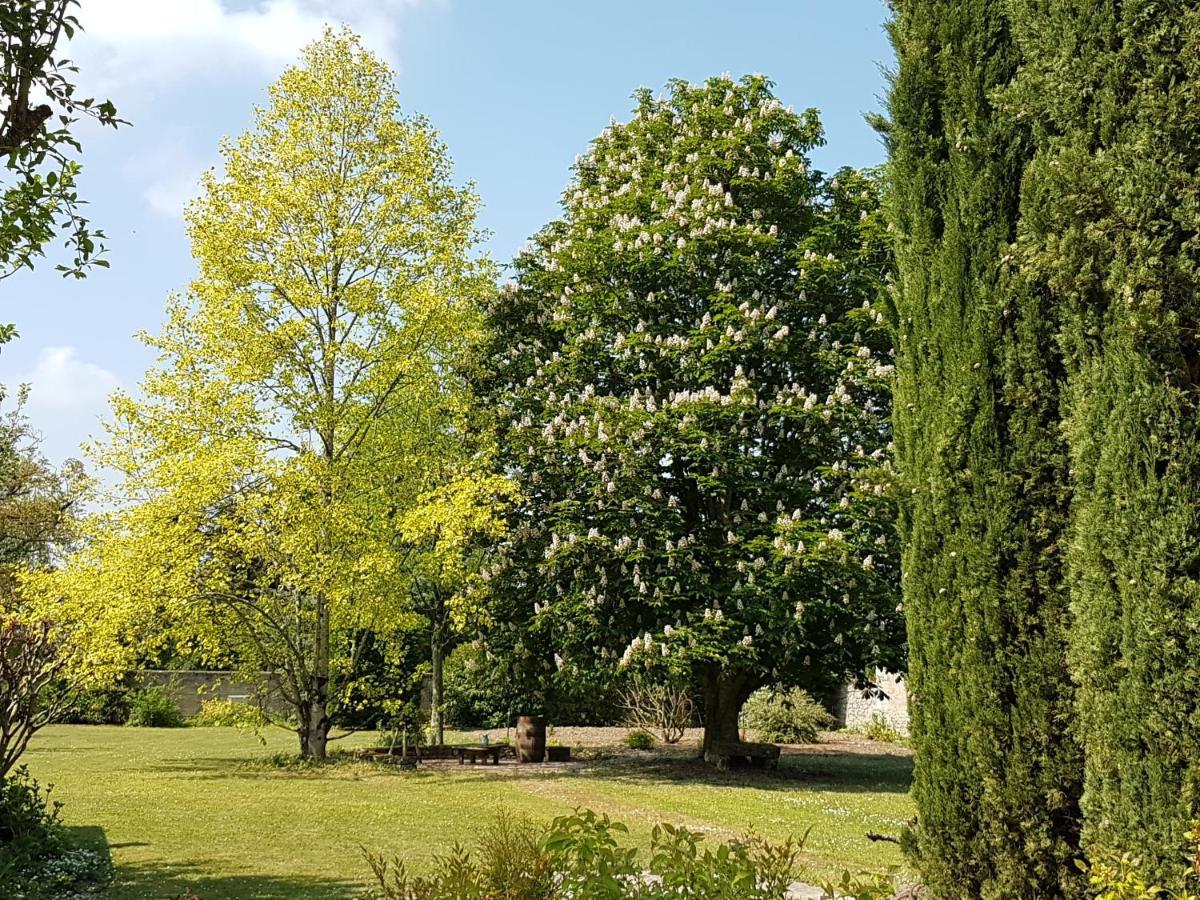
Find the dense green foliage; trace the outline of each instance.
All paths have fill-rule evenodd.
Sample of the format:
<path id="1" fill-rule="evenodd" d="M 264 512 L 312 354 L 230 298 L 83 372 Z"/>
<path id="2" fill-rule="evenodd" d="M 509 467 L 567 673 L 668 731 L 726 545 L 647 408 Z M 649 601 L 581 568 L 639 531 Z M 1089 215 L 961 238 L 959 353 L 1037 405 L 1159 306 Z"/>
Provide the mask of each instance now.
<path id="1" fill-rule="evenodd" d="M 1047 285 L 1062 308 L 1062 341 L 1070 378 L 1065 417 L 1074 492 L 1068 561 L 1074 622 L 1070 660 L 1079 691 L 1080 733 L 1086 749 L 1085 848 L 1090 855 L 1130 852 L 1142 858 L 1152 879 L 1179 886 L 1178 848 L 1190 820 L 1200 814 L 1200 444 L 1200 128 L 1200 11 L 1194 3 L 1066 1 L 1049 4 L 1017 0 L 1011 4 L 1015 31 L 1024 59 L 1022 76 L 1006 97 L 1006 117 L 1034 123 L 1039 150 L 1025 177 L 1019 262 L 1028 273 Z"/>
<path id="2" fill-rule="evenodd" d="M 663 99 L 639 91 L 632 121 L 607 128 L 579 161 L 563 199 L 564 216 L 542 230 L 515 263 L 516 279 L 488 310 L 492 335 L 480 388 L 499 418 L 500 463 L 519 483 L 524 498 L 513 518 L 511 535 L 490 570 L 495 626 L 487 630 L 488 645 L 515 660 L 534 684 L 576 679 L 584 672 L 655 666 L 692 676 L 704 697 L 705 741 L 736 735 L 738 711 L 751 691 L 766 683 L 818 685 L 900 659 L 887 414 L 892 366 L 881 314 L 874 308 L 887 259 L 875 178 L 847 169 L 830 178 L 811 168 L 806 155 L 823 140 L 816 114 L 783 108 L 762 76 L 737 81 L 718 77 L 698 86 L 674 81 Z"/>
<path id="3" fill-rule="evenodd" d="M 129 712 L 125 724 L 136 727 L 172 728 L 182 727 L 186 724 L 178 705 L 168 691 L 160 687 L 150 686 L 137 691 L 129 698 Z"/>
<path id="4" fill-rule="evenodd" d="M 513 679 L 507 661 L 491 653 L 482 641 L 460 645 L 447 658 L 445 666 L 444 710 L 447 723 L 460 727 L 504 728 L 513 726 L 516 717 L 532 710 L 542 710 L 552 725 L 613 726 L 622 719 L 621 697 L 611 673 L 601 670 L 562 673 L 548 687 L 539 690 Z"/>
<path id="5" fill-rule="evenodd" d="M 917 862 L 932 897 L 1047 898 L 1076 892 L 1071 861 L 1078 848 L 1078 798 L 1082 761 L 1071 730 L 1072 686 L 1067 674 L 1067 602 L 1063 545 L 1067 513 L 1067 459 L 1059 424 L 1063 371 L 1051 308 L 1045 292 L 1028 286 L 1012 265 L 1022 175 L 1033 150 L 1028 124 L 995 108 L 995 92 L 1011 82 L 1020 63 L 1002 3 L 991 0 L 901 0 L 890 30 L 899 61 L 885 127 L 892 155 L 890 213 L 896 256 L 897 379 L 895 401 L 897 460 L 907 501 L 902 512 L 903 595 L 908 624 L 913 741 L 916 754 Z"/>
<path id="6" fill-rule="evenodd" d="M 758 741 L 786 743 L 812 743 L 816 741 L 821 730 L 831 727 L 834 723 L 832 716 L 810 695 L 799 687 L 785 691 L 762 689 L 751 695 L 744 708 L 743 724 Z"/>
<path id="7" fill-rule="evenodd" d="M 383 900 L 484 900 L 489 897 L 526 900 L 654 900 L 658 898 L 706 898 L 710 900 L 782 900 L 789 895 L 789 886 L 797 875 L 800 845 L 791 841 L 775 845 L 754 837 L 708 848 L 701 834 L 664 824 L 653 828 L 647 860 L 620 841 L 629 829 L 605 815 L 586 810 L 556 819 L 548 826 L 501 816 L 483 833 L 474 852 L 460 848 L 436 861 L 434 875 L 412 878 L 403 863 L 376 856 L 369 857 L 378 884 L 374 896 Z"/>

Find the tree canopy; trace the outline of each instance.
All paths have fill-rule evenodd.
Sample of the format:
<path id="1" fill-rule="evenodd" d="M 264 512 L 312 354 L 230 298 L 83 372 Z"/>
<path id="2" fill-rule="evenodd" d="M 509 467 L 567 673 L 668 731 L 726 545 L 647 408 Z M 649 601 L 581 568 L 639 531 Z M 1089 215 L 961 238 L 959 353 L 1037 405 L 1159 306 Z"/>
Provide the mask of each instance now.
<path id="1" fill-rule="evenodd" d="M 439 444 L 419 440 L 429 426 L 428 405 L 445 402 L 447 376 L 478 330 L 477 301 L 491 286 L 490 267 L 475 254 L 474 194 L 452 184 L 449 158 L 428 121 L 400 114 L 391 71 L 347 32 L 329 32 L 273 85 L 251 131 L 223 145 L 224 173 L 204 176 L 201 196 L 186 213 L 199 273 L 186 294 L 171 298 L 163 331 L 144 340 L 160 354 L 137 396 L 116 396 L 109 438 L 97 458 L 121 474 L 124 506 L 103 518 L 78 568 L 81 589 L 103 591 L 113 602 L 160 613 L 174 628 L 173 639 L 195 641 L 201 652 L 230 654 L 248 672 L 271 671 L 296 713 L 302 753 L 323 757 L 332 716 L 354 682 L 356 658 L 369 632 L 391 626 L 406 613 L 407 574 L 393 542 L 380 538 L 379 510 L 398 511 L 431 486 L 425 473 Z"/>
<path id="2" fill-rule="evenodd" d="M 523 499 L 511 519 L 511 535 L 487 571 L 499 615 L 486 640 L 537 682 L 650 663 L 695 676 L 706 694 L 706 741 L 735 736 L 738 710 L 749 693 L 764 683 L 827 685 L 901 659 L 889 466 L 889 341 L 878 299 L 887 259 L 874 176 L 846 169 L 831 178 L 811 168 L 807 153 L 823 141 L 817 114 L 784 108 L 764 77 L 671 83 L 664 98 L 640 91 L 631 121 L 607 127 L 580 159 L 563 197 L 563 216 L 540 231 L 515 262 L 515 278 L 488 307 L 489 339 L 478 387 L 495 414 L 501 465 L 519 483 Z"/>

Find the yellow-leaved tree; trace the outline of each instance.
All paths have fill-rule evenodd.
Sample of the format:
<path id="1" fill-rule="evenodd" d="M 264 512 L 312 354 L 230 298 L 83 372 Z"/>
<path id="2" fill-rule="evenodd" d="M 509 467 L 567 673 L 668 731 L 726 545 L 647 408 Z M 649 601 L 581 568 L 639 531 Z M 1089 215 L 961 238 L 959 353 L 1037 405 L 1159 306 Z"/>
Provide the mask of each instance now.
<path id="1" fill-rule="evenodd" d="M 401 115 L 391 70 L 345 29 L 327 32 L 273 85 L 251 131 L 223 145 L 224 173 L 206 175 L 187 216 L 199 273 L 186 294 L 170 299 L 162 333 L 144 338 L 159 354 L 136 395 L 117 395 L 107 441 L 96 450 L 99 461 L 121 473 L 121 506 L 97 520 L 90 542 L 58 580 L 56 603 L 83 605 L 81 593 L 166 623 L 201 652 L 232 661 L 248 673 L 266 671 L 291 708 L 302 755 L 323 758 L 337 706 L 350 690 L 362 636 L 388 629 L 410 613 L 414 554 L 400 551 L 381 521 L 381 510 L 398 523 L 428 491 L 444 442 L 427 439 L 430 427 L 448 427 L 457 398 L 455 366 L 478 337 L 480 301 L 494 283 L 492 267 L 478 255 L 474 192 L 453 185 L 447 152 L 425 119 Z"/>

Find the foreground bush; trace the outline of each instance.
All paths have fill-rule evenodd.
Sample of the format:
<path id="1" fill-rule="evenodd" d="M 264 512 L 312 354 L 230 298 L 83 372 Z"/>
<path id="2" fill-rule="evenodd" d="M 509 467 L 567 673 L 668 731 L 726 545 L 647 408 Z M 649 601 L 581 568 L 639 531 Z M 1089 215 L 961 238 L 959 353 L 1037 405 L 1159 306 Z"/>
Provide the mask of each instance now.
<path id="1" fill-rule="evenodd" d="M 1079 867 L 1087 877 L 1088 895 L 1096 900 L 1200 900 L 1200 820 L 1192 822 L 1189 830 L 1184 834 L 1188 846 L 1178 855 L 1182 861 L 1172 880 L 1179 885 L 1178 890 L 1170 890 L 1157 883 L 1147 874 L 1151 867 L 1129 853 L 1116 857 L 1101 858 L 1091 864 L 1080 862 Z"/>
<path id="2" fill-rule="evenodd" d="M 589 811 L 580 811 L 573 815 L 557 818 L 548 826 L 498 816 L 473 851 L 456 846 L 450 855 L 436 858 L 432 876 L 411 878 L 403 862 L 369 854 L 368 858 L 378 886 L 372 896 L 381 900 L 599 900 L 650 900 L 685 897 L 737 900 L 782 900 L 797 877 L 800 843 L 792 841 L 777 845 L 755 838 L 706 848 L 701 835 L 665 824 L 654 827 L 647 860 L 618 839 L 628 831 L 624 825 Z"/>
<path id="3" fill-rule="evenodd" d="M 817 740 L 820 731 L 833 725 L 835 721 L 826 710 L 803 689 L 795 688 L 787 691 L 760 690 L 751 695 L 744 707 L 744 720 L 746 728 L 753 732 L 758 740 L 776 743 L 812 743 Z"/>
<path id="4" fill-rule="evenodd" d="M 153 686 L 137 691 L 129 699 L 129 714 L 126 724 L 130 726 L 164 728 L 182 727 L 186 724 L 179 707 L 167 691 L 160 687 Z"/>
<path id="5" fill-rule="evenodd" d="M 44 790 L 21 766 L 0 782 L 0 897 L 52 898 L 83 882 L 104 883 L 111 879 L 111 866 L 105 855 L 97 851 L 73 846 L 59 820 L 60 803 L 49 801 L 49 790 Z"/>

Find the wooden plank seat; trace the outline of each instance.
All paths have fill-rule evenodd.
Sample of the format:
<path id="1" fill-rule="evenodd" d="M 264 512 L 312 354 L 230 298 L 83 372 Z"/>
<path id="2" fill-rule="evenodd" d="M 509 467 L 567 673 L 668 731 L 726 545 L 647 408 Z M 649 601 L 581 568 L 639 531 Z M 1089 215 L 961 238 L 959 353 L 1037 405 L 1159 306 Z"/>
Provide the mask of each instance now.
<path id="1" fill-rule="evenodd" d="M 777 768 L 781 748 L 772 744 L 743 742 L 739 741 L 715 741 L 705 755 L 706 761 L 722 770 L 737 766 L 771 769 Z"/>
<path id="2" fill-rule="evenodd" d="M 501 745 L 466 745 L 453 748 L 457 755 L 460 765 L 465 763 L 469 759 L 472 764 L 484 762 L 490 759 L 492 765 L 498 765 L 500 756 L 507 748 Z"/>

